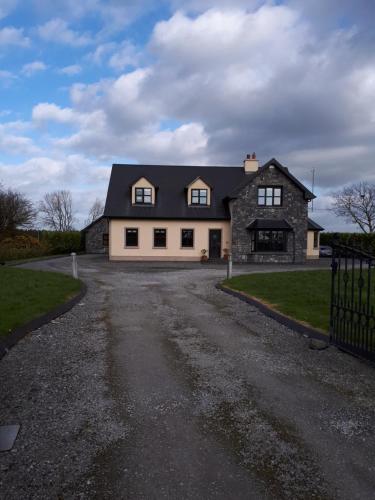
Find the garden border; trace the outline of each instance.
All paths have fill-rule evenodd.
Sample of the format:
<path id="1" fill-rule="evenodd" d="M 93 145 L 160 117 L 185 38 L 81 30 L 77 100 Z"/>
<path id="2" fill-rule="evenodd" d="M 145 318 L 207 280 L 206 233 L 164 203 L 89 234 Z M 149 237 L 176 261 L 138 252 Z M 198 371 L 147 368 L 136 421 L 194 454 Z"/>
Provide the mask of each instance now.
<path id="1" fill-rule="evenodd" d="M 29 333 L 39 328 L 72 309 L 87 293 L 87 285 L 81 280 L 81 289 L 77 295 L 46 313 L 16 328 L 3 339 L 0 339 L 0 361 L 10 349 Z"/>
<path id="2" fill-rule="evenodd" d="M 318 340 L 323 341 L 329 344 L 329 334 L 326 335 L 317 329 L 306 325 L 283 314 L 284 313 L 279 312 L 257 299 L 242 292 L 237 291 L 227 286 L 217 283 L 216 288 L 245 302 L 253 306 L 254 306 L 267 316 L 275 320 L 281 324 L 300 334 L 301 335 Z"/>

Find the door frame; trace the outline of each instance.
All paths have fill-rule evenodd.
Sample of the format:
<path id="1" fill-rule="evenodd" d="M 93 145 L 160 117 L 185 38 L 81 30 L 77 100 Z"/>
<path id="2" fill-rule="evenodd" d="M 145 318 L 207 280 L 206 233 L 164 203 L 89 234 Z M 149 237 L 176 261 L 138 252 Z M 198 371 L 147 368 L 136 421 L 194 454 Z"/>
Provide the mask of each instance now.
<path id="1" fill-rule="evenodd" d="M 220 249 L 219 256 L 213 258 L 221 258 L 222 254 L 222 242 L 223 232 L 222 228 L 209 228 L 208 231 L 208 258 L 211 258 L 210 251 L 210 231 L 220 231 L 220 241 L 219 239 L 220 245 Z"/>

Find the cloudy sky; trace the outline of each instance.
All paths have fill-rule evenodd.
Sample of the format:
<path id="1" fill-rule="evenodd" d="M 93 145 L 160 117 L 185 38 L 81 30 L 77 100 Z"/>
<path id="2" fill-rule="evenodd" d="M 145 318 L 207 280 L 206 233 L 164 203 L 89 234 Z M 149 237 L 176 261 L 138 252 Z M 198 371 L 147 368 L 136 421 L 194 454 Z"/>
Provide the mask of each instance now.
<path id="1" fill-rule="evenodd" d="M 375 28 L 375 2 L 371 0 L 157 0 L 0 0 L 0 183 L 24 192 L 36 202 L 47 191 L 63 188 L 72 190 L 80 227 L 95 197 L 104 199 L 112 162 L 191 164 L 240 165 L 246 153 L 255 151 L 262 163 L 274 156 L 310 187 L 314 167 L 318 198 L 314 206 L 313 218 L 332 231 L 352 228 L 328 211 L 331 192 L 344 184 L 364 179 L 375 181 Z"/>

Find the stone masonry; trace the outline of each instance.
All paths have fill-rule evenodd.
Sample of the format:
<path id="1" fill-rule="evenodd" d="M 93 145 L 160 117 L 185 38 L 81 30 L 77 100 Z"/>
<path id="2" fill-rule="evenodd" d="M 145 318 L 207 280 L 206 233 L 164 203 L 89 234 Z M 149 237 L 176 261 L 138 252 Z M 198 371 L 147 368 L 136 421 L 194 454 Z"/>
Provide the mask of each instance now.
<path id="1" fill-rule="evenodd" d="M 87 253 L 108 253 L 108 246 L 103 246 L 103 234 L 108 234 L 109 230 L 108 220 L 105 217 L 97 219 L 97 220 L 85 229 L 85 249 Z"/>
<path id="2" fill-rule="evenodd" d="M 249 174 L 249 183 L 241 189 L 236 198 L 230 202 L 230 207 L 232 227 L 232 256 L 234 262 L 288 262 L 303 263 L 306 258 L 308 202 L 304 197 L 303 191 L 298 187 L 280 170 L 275 166 L 270 166 L 256 175 Z M 294 230 L 287 233 L 287 251 L 274 253 L 266 252 L 251 252 L 251 232 L 246 228 L 255 219 L 285 219 Z M 283 196 L 282 207 L 272 207 L 258 206 L 257 190 L 259 186 L 283 186 Z"/>

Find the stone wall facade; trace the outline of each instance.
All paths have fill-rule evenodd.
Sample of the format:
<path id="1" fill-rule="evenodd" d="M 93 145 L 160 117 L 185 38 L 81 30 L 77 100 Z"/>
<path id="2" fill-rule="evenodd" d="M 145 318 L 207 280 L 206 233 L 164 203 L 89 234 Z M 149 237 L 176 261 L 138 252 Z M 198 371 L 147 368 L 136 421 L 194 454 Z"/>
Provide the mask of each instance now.
<path id="1" fill-rule="evenodd" d="M 87 253 L 99 253 L 104 254 L 108 253 L 108 246 L 104 246 L 103 235 L 109 233 L 109 228 L 108 219 L 104 218 L 99 219 L 86 229 L 85 234 L 85 249 Z"/>
<path id="2" fill-rule="evenodd" d="M 250 262 L 301 263 L 306 261 L 308 203 L 302 190 L 297 186 L 275 166 L 270 166 L 257 176 L 249 178 L 249 183 L 238 193 L 238 197 L 230 202 L 230 206 L 232 229 L 232 257 L 234 262 Z M 287 232 L 287 242 L 286 251 L 274 253 L 268 252 L 251 252 L 251 232 L 246 228 L 255 219 L 285 219 L 292 228 L 292 231 Z M 258 188 L 262 186 L 282 186 L 283 190 L 282 203 L 281 207 L 269 206 L 258 206 Z"/>

